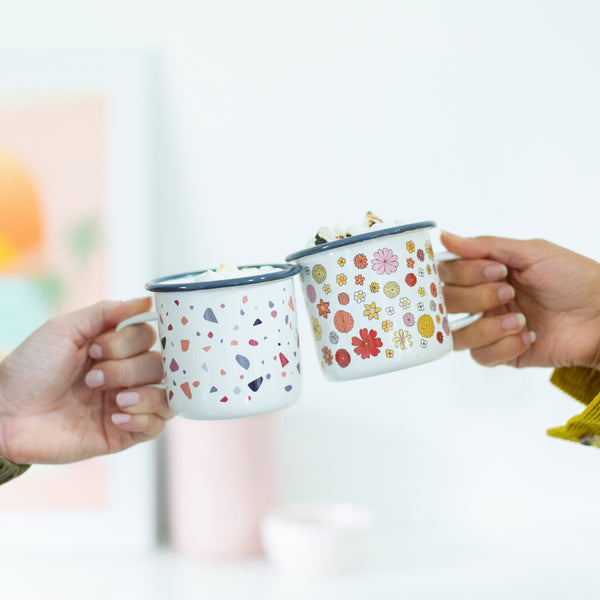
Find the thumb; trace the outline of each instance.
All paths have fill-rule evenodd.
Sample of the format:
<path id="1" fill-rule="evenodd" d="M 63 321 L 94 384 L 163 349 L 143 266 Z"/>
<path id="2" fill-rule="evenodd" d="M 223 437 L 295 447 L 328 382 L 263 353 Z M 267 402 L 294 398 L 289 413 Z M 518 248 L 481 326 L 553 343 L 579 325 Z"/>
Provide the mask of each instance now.
<path id="1" fill-rule="evenodd" d="M 465 238 L 443 231 L 440 238 L 442 243 L 449 251 L 468 259 L 483 258 L 494 260 L 514 269 L 524 269 L 533 262 L 531 253 L 527 251 L 528 241 L 489 236 L 484 236 Z"/>
<path id="2" fill-rule="evenodd" d="M 119 322 L 134 315 L 151 310 L 152 304 L 152 297 L 134 299 L 129 301 L 102 301 L 90 306 L 64 316 L 83 339 L 82 344 L 87 340 L 93 339 L 105 332 L 114 329 Z"/>

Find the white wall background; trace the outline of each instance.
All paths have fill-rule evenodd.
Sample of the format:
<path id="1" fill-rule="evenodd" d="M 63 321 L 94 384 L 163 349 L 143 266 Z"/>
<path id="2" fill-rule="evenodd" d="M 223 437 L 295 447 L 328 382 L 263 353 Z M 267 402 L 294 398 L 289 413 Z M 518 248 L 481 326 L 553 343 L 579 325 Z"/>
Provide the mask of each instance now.
<path id="1" fill-rule="evenodd" d="M 592 1 L 407 2 L 314 1 L 286 2 L 111 0 L 0 0 L 0 48 L 147 48 L 156 52 L 158 113 L 156 275 L 210 266 L 225 260 L 242 263 L 278 260 L 302 246 L 318 225 L 360 219 L 367 208 L 391 219 L 433 219 L 449 230 L 464 234 L 490 233 L 515 237 L 544 237 L 600 259 L 598 232 L 600 177 L 600 6 Z M 381 543 L 390 565 L 449 559 L 480 552 L 566 552 L 568 544 L 593 553 L 600 533 L 598 451 L 544 437 L 545 428 L 561 424 L 580 409 L 577 404 L 550 387 L 547 371 L 486 370 L 474 364 L 464 353 L 425 367 L 350 384 L 328 384 L 320 374 L 303 313 L 304 395 L 300 404 L 283 415 L 286 498 L 297 500 L 325 498 L 357 501 L 372 506 L 379 516 Z"/>

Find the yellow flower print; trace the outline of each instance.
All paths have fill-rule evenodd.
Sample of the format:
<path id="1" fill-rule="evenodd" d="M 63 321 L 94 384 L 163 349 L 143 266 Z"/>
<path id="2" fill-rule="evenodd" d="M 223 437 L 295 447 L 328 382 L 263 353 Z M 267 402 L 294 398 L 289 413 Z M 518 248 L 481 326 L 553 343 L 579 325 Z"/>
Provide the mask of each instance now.
<path id="1" fill-rule="evenodd" d="M 425 251 L 429 259 L 432 260 L 434 256 L 432 246 L 430 242 L 426 242 L 425 245 Z"/>
<path id="2" fill-rule="evenodd" d="M 386 320 L 382 322 L 382 328 L 385 332 L 389 332 L 393 327 L 393 323 L 389 320 Z"/>
<path id="3" fill-rule="evenodd" d="M 413 241 L 410 241 L 406 243 L 406 249 L 407 249 L 409 253 L 413 253 L 415 250 L 415 245 Z"/>
<path id="4" fill-rule="evenodd" d="M 367 316 L 369 320 L 373 319 L 374 318 L 378 320 L 379 318 L 379 313 L 381 310 L 381 308 L 377 307 L 375 302 L 374 301 L 371 305 L 367 304 L 366 303 L 364 313 L 363 311 L 364 316 Z"/>
<path id="5" fill-rule="evenodd" d="M 373 293 L 375 293 L 379 291 L 379 284 L 375 282 L 374 282 L 370 284 L 370 291 Z"/>
<path id="6" fill-rule="evenodd" d="M 426 268 L 428 274 L 431 275 L 431 265 L 428 264 Z"/>
<path id="7" fill-rule="evenodd" d="M 441 320 L 440 315 L 437 315 L 437 313 L 435 317 L 436 323 L 438 323 L 439 324 Z"/>
<path id="8" fill-rule="evenodd" d="M 394 355 L 394 351 L 391 349 L 387 349 L 385 353 L 387 358 L 393 358 Z"/>
<path id="9" fill-rule="evenodd" d="M 312 327 L 313 335 L 318 342 L 321 338 L 322 333 L 322 329 L 320 325 L 319 324 L 318 319 L 314 317 L 311 318 L 312 323 Z"/>
<path id="10" fill-rule="evenodd" d="M 329 284 L 325 284 L 324 286 L 323 284 L 323 290 L 325 294 L 329 294 L 331 292 L 331 288 Z"/>
<path id="11" fill-rule="evenodd" d="M 426 291 L 425 291 L 424 287 L 420 287 L 418 290 L 419 295 L 422 297 L 426 295 Z"/>
<path id="12" fill-rule="evenodd" d="M 340 267 L 343 267 L 345 264 L 345 258 L 341 257 L 340 257 L 337 262 Z"/>
<path id="13" fill-rule="evenodd" d="M 404 350 L 411 346 L 412 346 L 411 335 L 407 330 L 401 330 L 396 331 L 393 338 L 393 341 L 396 347 Z"/>
<path id="14" fill-rule="evenodd" d="M 427 314 L 420 317 L 418 321 L 417 326 L 419 333 L 425 338 L 429 338 L 433 336 L 435 330 L 435 326 L 432 317 Z"/>
<path id="15" fill-rule="evenodd" d="M 336 277 L 336 281 L 340 287 L 346 284 L 347 280 L 347 278 L 345 274 L 338 274 Z"/>

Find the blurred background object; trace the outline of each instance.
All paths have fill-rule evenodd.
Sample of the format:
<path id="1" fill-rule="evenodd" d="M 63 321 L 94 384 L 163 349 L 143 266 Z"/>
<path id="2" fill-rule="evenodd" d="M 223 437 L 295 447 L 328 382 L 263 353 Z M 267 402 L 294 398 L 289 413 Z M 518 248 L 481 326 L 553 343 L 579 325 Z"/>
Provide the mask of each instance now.
<path id="1" fill-rule="evenodd" d="M 206 422 L 178 419 L 169 427 L 168 475 L 167 479 L 171 537 L 174 548 L 183 553 L 200 559 L 232 561 L 255 556 L 262 552 L 259 527 L 262 518 L 280 500 L 281 480 L 279 473 L 279 414 L 271 414 L 258 417 L 224 421 Z"/>
<path id="2" fill-rule="evenodd" d="M 232 262 L 239 264 L 269 262 L 301 248 L 321 225 L 360 220 L 368 209 L 385 218 L 412 221 L 433 219 L 446 229 L 464 235 L 489 234 L 517 237 L 543 237 L 599 260 L 597 227 L 600 184 L 600 80 L 599 6 L 590 0 L 574 3 L 565 0 L 377 2 L 218 2 L 109 0 L 80 3 L 69 0 L 19 2 L 0 0 L 0 74 L 19 72 L 16 49 L 31 54 L 51 71 L 66 52 L 84 70 L 99 61 L 86 58 L 86 48 L 109 54 L 144 48 L 153 55 L 153 81 L 146 98 L 154 108 L 153 135 L 140 147 L 152 153 L 143 206 L 131 211 L 128 190 L 115 210 L 127 227 L 108 235 L 106 250 L 127 272 L 127 280 L 138 296 L 147 278 Z M 597 564 L 595 542 L 600 530 L 595 501 L 600 491 L 596 450 L 547 438 L 545 432 L 580 411 L 579 405 L 550 386 L 548 370 L 483 369 L 463 353 L 412 370 L 346 384 L 325 381 L 310 347 L 310 325 L 300 309 L 305 391 L 297 406 L 280 415 L 281 499 L 286 502 L 345 501 L 369 507 L 377 518 L 376 568 L 358 580 L 329 588 L 327 598 L 344 597 L 393 597 L 389 589 L 412 591 L 418 598 L 459 598 L 554 597 L 588 590 Z M 163 569 L 177 580 L 168 591 L 213 589 L 225 593 L 247 589 L 248 598 L 294 594 L 280 582 L 262 585 L 262 572 L 205 568 L 183 561 Z M 113 181 L 139 181 L 138 147 L 120 162 L 131 177 L 116 177 Z M 151 237 L 147 268 L 139 268 L 136 236 L 142 230 Z M 134 109 L 119 124 L 120 142 L 141 124 Z M 128 590 L 126 569 L 113 571 Z M 0 125 L 0 147 L 7 145 Z"/>
<path id="3" fill-rule="evenodd" d="M 111 297 L 122 298 L 141 295 L 143 287 L 131 277 L 132 272 L 149 275 L 150 231 L 144 230 L 142 212 L 151 216 L 149 147 L 150 126 L 147 97 L 150 88 L 148 57 L 141 53 L 116 56 L 103 53 L 55 53 L 52 58 L 42 52 L 3 52 L 0 58 L 0 315 L 0 351 L 5 355 L 50 317 Z M 4 487 L 0 499 L 1 551 L 28 548 L 152 547 L 156 541 L 155 447 L 149 445 L 121 457 L 100 458 L 60 467 L 38 467 L 16 485 Z M 127 221 L 139 217 L 142 228 L 131 231 Z M 138 508 L 134 517 L 128 514 L 131 503 Z"/>

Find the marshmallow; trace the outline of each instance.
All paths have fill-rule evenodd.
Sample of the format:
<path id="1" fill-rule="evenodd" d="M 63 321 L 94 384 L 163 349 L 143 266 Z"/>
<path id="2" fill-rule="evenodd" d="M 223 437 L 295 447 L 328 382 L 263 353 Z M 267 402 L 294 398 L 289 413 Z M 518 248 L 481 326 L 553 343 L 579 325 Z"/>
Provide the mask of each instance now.
<path id="1" fill-rule="evenodd" d="M 386 223 L 369 211 L 366 214 L 363 223 L 347 225 L 337 223 L 333 228 L 325 226 L 319 229 L 314 239 L 310 240 L 306 246 L 307 248 L 336 240 L 358 235 L 366 233 L 370 231 L 384 229 L 404 224 L 400 221 L 395 221 Z"/>
<path id="2" fill-rule="evenodd" d="M 194 282 L 218 281 L 222 281 L 228 279 L 236 279 L 250 276 L 259 275 L 276 272 L 281 269 L 267 265 L 259 267 L 239 268 L 230 263 L 223 263 L 215 270 L 208 270 L 194 277 Z"/>

